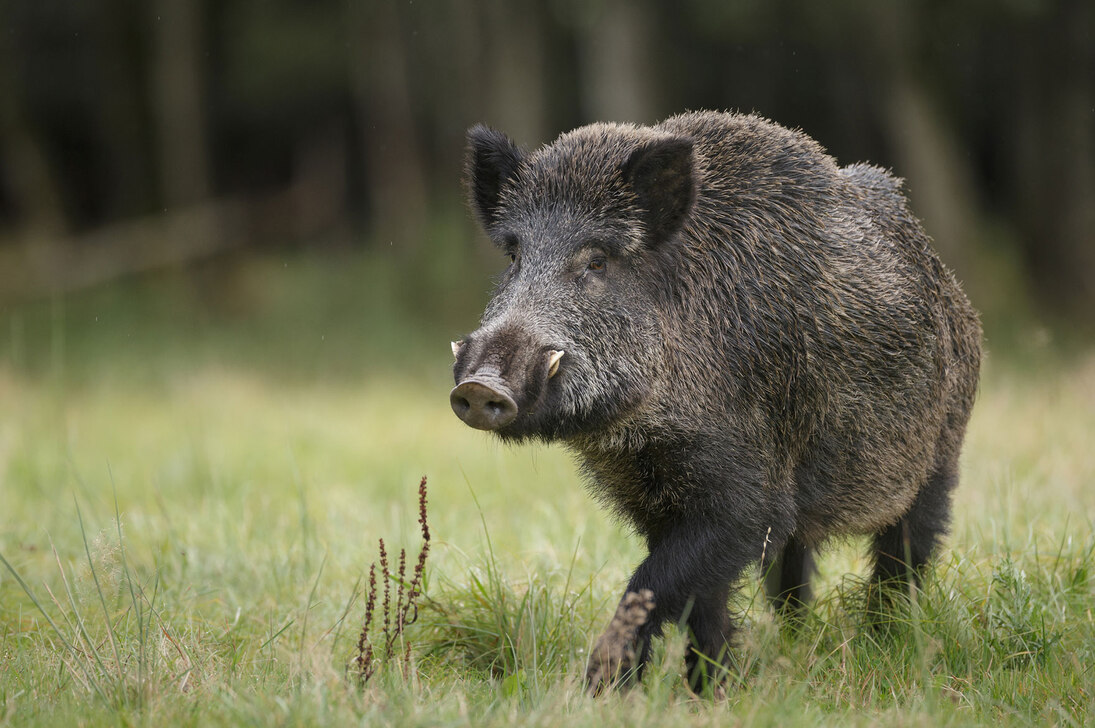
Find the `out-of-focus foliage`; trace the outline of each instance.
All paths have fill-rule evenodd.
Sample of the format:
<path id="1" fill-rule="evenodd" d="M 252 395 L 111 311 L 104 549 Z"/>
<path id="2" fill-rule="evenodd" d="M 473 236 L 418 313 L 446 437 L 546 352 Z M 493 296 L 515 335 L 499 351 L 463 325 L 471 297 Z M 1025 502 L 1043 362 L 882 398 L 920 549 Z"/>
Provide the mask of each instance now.
<path id="1" fill-rule="evenodd" d="M 0 2 L 0 276 L 0 290 L 23 298 L 244 246 L 300 245 L 330 233 L 416 254 L 431 251 L 428 219 L 457 210 L 464 129 L 479 120 L 504 129 L 525 145 L 537 145 L 574 126 L 599 119 L 651 122 L 690 107 L 753 110 L 813 135 L 844 163 L 866 159 L 890 167 L 908 180 L 911 198 L 945 257 L 983 300 L 1014 297 L 981 263 L 982 255 L 1012 257 L 1025 272 L 1021 283 L 1047 308 L 1073 314 L 1095 309 L 1095 26 L 1095 5 L 1085 0 L 1028 0 L 944 2 L 769 0 L 594 0 L 347 0 L 312 4 L 298 0 L 108 0 L 92 3 Z"/>

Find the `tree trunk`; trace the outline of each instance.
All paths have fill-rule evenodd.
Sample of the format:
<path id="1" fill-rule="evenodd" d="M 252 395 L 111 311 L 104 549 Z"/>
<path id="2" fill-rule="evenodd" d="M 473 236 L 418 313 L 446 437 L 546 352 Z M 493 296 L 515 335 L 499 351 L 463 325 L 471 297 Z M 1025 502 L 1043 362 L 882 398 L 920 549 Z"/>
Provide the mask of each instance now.
<path id="1" fill-rule="evenodd" d="M 0 173 L 5 174 L 4 185 L 11 193 L 15 210 L 15 221 L 20 236 L 35 240 L 63 234 L 67 228 L 60 189 L 43 149 L 27 118 L 22 90 L 15 60 L 18 56 L 17 39 L 25 34 L 19 29 L 13 27 L 6 4 L 0 4 L 0 26 L 10 30 L 0 44 L 0 155 L 6 162 L 0 165 Z"/>
<path id="2" fill-rule="evenodd" d="M 204 3 L 200 0 L 154 0 L 149 11 L 154 33 L 154 60 L 151 79 L 157 130 L 158 160 L 161 193 L 165 206 L 172 207 L 190 205 L 205 199 L 211 194 L 209 151 L 206 126 L 206 104 L 202 50 L 204 46 Z"/>
<path id="3" fill-rule="evenodd" d="M 582 99 L 583 112 L 590 121 L 613 121 L 643 123 L 654 123 L 656 111 L 651 99 L 651 81 L 654 76 L 650 64 L 653 59 L 650 15 L 644 3 L 630 3 L 623 0 L 608 0 L 600 5 L 598 17 L 582 29 L 580 40 Z"/>
<path id="4" fill-rule="evenodd" d="M 346 11 L 348 20 L 350 77 L 364 156 L 364 166 L 370 213 L 369 225 L 376 245 L 394 247 L 400 252 L 411 253 L 419 248 L 427 211 L 427 191 L 409 80 L 405 41 L 396 0 L 347 0 Z"/>
<path id="5" fill-rule="evenodd" d="M 541 145 L 553 131 L 547 128 L 546 85 L 543 37 L 537 12 L 537 3 L 526 0 L 490 0 L 486 4 L 486 38 L 483 73 L 486 80 L 488 118 L 482 121 L 503 130 L 520 144 L 530 147 Z"/>
<path id="6" fill-rule="evenodd" d="M 1089 323 L 1095 307 L 1095 89 L 1095 53 L 1090 42 L 1092 29 L 1095 25 L 1095 11 L 1087 0 L 1065 0 L 1053 21 L 1048 39 L 1061 45 L 1045 50 L 1050 62 L 1047 76 L 1057 80 L 1048 90 L 1047 112 L 1041 116 L 1042 126 L 1040 158 L 1043 166 L 1044 204 L 1034 210 L 1033 224 L 1028 227 L 1028 254 L 1041 296 L 1061 313 L 1074 315 Z"/>
<path id="7" fill-rule="evenodd" d="M 139 50 L 128 44 L 126 34 L 132 21 L 131 4 L 117 0 L 101 0 L 92 5 L 90 12 L 94 37 L 94 66 L 97 78 L 95 111 L 105 162 L 105 216 L 109 221 L 146 213 L 153 207 L 155 182 L 148 161 L 146 126 L 141 114 L 143 100 L 136 70 L 140 63 Z"/>

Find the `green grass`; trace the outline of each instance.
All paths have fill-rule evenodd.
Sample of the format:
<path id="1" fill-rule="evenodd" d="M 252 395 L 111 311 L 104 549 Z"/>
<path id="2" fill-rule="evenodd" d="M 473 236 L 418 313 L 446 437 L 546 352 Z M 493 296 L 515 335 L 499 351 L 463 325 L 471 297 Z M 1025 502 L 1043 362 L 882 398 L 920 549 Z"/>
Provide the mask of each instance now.
<path id="1" fill-rule="evenodd" d="M 0 683 L 0 725 L 811 725 L 1089 725 L 1095 694 L 1095 349 L 1077 347 L 1066 357 L 1035 343 L 1018 355 L 992 351 L 968 438 L 952 534 L 925 589 L 887 632 L 863 630 L 863 542 L 837 543 L 822 559 L 818 598 L 798 635 L 782 632 L 766 608 L 753 574 L 734 605 L 746 619 L 732 687 L 724 701 L 696 700 L 680 683 L 682 637 L 673 630 L 659 647 L 642 689 L 597 700 L 585 697 L 580 680 L 586 650 L 606 622 L 642 547 L 585 496 L 567 453 L 552 447 L 506 448 L 460 424 L 448 410 L 448 340 L 473 325 L 483 298 L 435 273 L 407 285 L 389 261 L 348 257 L 335 266 L 300 257 L 241 263 L 232 274 L 232 298 L 219 297 L 205 276 L 167 274 L 38 304 L 0 310 Z M 363 688 L 347 675 L 364 612 L 363 588 L 379 539 L 418 554 L 417 484 L 427 474 L 432 549 L 418 621 L 408 628 L 412 670 L 384 666 Z"/>

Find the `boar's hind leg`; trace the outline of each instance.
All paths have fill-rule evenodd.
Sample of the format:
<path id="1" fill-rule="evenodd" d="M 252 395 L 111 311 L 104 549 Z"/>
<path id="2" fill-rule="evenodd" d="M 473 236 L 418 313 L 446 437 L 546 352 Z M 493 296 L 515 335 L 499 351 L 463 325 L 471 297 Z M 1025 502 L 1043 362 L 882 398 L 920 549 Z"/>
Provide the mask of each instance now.
<path id="1" fill-rule="evenodd" d="M 802 542 L 793 535 L 773 562 L 761 564 L 765 574 L 766 589 L 776 611 L 793 623 L 800 619 L 805 605 L 811 598 L 810 581 L 815 571 L 815 565 L 812 551 Z"/>
<path id="2" fill-rule="evenodd" d="M 905 592 L 919 581 L 921 569 L 929 560 L 949 524 L 950 512 L 950 494 L 957 481 L 957 463 L 948 462 L 936 468 L 918 494 L 908 512 L 896 523 L 876 534 L 874 538 L 875 569 L 870 589 L 869 610 L 876 619 L 897 593 Z"/>

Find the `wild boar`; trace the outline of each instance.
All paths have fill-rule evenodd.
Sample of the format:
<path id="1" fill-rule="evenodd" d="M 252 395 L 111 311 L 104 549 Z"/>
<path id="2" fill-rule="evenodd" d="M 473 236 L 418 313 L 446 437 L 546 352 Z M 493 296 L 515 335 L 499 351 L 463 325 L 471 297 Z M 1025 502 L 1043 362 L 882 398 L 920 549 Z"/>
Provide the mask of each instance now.
<path id="1" fill-rule="evenodd" d="M 598 123 L 576 129 L 529 153 L 501 133 L 479 125 L 468 132 L 466 182 L 471 208 L 509 262 L 477 330 L 456 344 L 451 408 L 466 423 L 512 442 L 530 438 L 562 442 L 575 453 L 593 494 L 634 528 L 650 550 L 631 578 L 615 618 L 592 652 L 586 679 L 593 690 L 639 673 L 664 622 L 684 619 L 689 635 L 688 680 L 701 686 L 725 657 L 733 629 L 727 598 L 748 565 L 775 559 L 769 590 L 778 605 L 799 605 L 807 596 L 813 548 L 833 534 L 872 534 L 877 583 L 915 578 L 947 529 L 960 449 L 978 384 L 981 334 L 978 316 L 907 206 L 900 181 L 881 168 L 860 164 L 840 168 L 811 138 L 753 115 L 701 112 L 675 116 L 654 127 Z"/>

